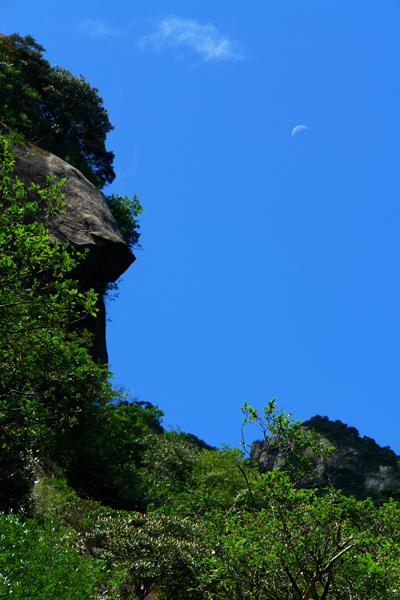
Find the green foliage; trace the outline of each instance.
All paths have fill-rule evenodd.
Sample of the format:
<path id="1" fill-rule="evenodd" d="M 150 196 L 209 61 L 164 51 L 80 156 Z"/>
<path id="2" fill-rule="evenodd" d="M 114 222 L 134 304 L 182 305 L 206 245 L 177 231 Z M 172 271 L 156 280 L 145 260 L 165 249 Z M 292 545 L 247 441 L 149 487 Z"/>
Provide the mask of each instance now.
<path id="1" fill-rule="evenodd" d="M 217 507 L 230 508 L 235 502 L 243 504 L 249 497 L 242 471 L 249 473 L 253 468 L 238 449 L 225 448 L 223 452 L 213 449 L 195 436 L 179 431 L 164 431 L 160 423 L 162 412 L 148 403 L 126 400 L 124 392 L 119 391 L 120 397 L 117 403 L 107 405 L 85 413 L 76 425 L 55 438 L 53 447 L 47 456 L 50 471 L 54 463 L 61 465 L 69 483 L 83 496 L 94 498 L 115 509 L 165 512 L 169 514 L 190 516 L 201 515 L 207 510 Z"/>
<path id="2" fill-rule="evenodd" d="M 88 537 L 88 544 L 94 554 L 106 561 L 108 569 L 116 571 L 115 582 L 118 578 L 117 592 L 122 600 L 132 599 L 143 600 L 150 592 L 157 592 L 163 600 L 194 600 L 203 596 L 193 591 L 187 591 L 193 581 L 193 574 L 201 560 L 203 545 L 201 539 L 201 526 L 189 520 L 175 516 L 113 513 L 98 518 Z"/>
<path id="3" fill-rule="evenodd" d="M 164 501 L 165 505 L 147 514 L 116 511 L 87 500 L 80 499 L 62 480 L 44 480 L 36 490 L 36 513 L 44 520 L 43 531 L 51 522 L 55 531 L 65 531 L 92 567 L 98 589 L 96 597 L 111 600 L 144 600 L 149 592 L 162 600 L 241 600 L 248 598 L 267 600 L 400 600 L 400 507 L 393 501 L 377 509 L 372 502 L 347 498 L 331 487 L 319 495 L 316 490 L 297 488 L 299 467 L 294 471 L 276 467 L 262 472 L 238 450 L 226 448 L 222 451 L 201 449 L 189 443 L 179 431 L 145 434 L 135 460 L 139 460 L 138 474 L 151 484 L 147 491 L 157 505 Z M 301 441 L 304 431 L 286 415 L 279 414 L 271 404 L 265 410 L 271 432 L 278 427 L 281 447 L 288 449 Z M 129 403 L 121 403 L 109 413 L 119 415 L 112 423 L 121 423 L 116 439 L 122 437 L 135 411 Z M 90 579 L 87 587 L 77 588 L 83 598 L 92 589 Z M 35 556 L 32 560 L 32 572 L 40 571 Z M 308 463 L 302 463 L 306 476 L 310 473 Z M 318 439 L 312 439 L 316 449 L 320 448 Z M 127 435 L 126 442 L 129 448 L 131 436 Z M 59 581 L 68 580 L 68 572 Z M 86 569 L 84 562 L 76 567 Z M 70 594 L 75 590 L 72 581 Z"/>
<path id="4" fill-rule="evenodd" d="M 44 477 L 37 485 L 35 491 L 35 513 L 38 516 L 50 519 L 62 515 L 67 522 L 66 517 L 69 507 L 77 502 L 78 497 L 75 491 L 67 485 L 66 480 L 61 478 L 52 478 Z"/>
<path id="5" fill-rule="evenodd" d="M 0 457 L 1 476 L 10 483 L 10 453 L 21 462 L 27 464 L 27 453 L 38 450 L 48 443 L 54 433 L 75 423 L 78 416 L 88 408 L 106 402 L 109 397 L 108 374 L 106 368 L 93 363 L 84 345 L 90 345 L 86 334 L 71 333 L 71 326 L 88 314 L 96 315 L 96 295 L 92 289 L 84 294 L 79 291 L 77 281 L 67 278 L 71 271 L 83 257 L 69 248 L 50 242 L 49 233 L 45 226 L 46 220 L 63 208 L 60 184 L 53 184 L 50 177 L 44 189 L 33 183 L 28 190 L 37 198 L 32 198 L 19 180 L 12 176 L 14 158 L 7 139 L 1 135 L 0 140 L 0 447 L 3 453 Z"/>
<path id="6" fill-rule="evenodd" d="M 76 416 L 86 404 L 97 403 L 105 392 L 106 371 L 93 363 L 78 336 L 69 334 L 69 326 L 89 313 L 95 315 L 96 294 L 92 290 L 85 294 L 79 292 L 77 281 L 68 279 L 68 273 L 76 266 L 79 256 L 70 249 L 50 243 L 50 236 L 42 221 L 62 209 L 60 184 L 51 184 L 51 177 L 43 190 L 33 183 L 29 189 L 36 193 L 37 200 L 28 200 L 27 191 L 18 180 L 11 177 L 13 157 L 4 138 L 0 142 L 0 251 L 0 409 L 3 444 L 31 443 L 43 438 L 54 428 L 62 428 Z"/>
<path id="7" fill-rule="evenodd" d="M 149 435 L 144 439 L 145 445 L 139 475 L 142 482 L 142 487 L 146 492 L 147 511 L 173 515 L 187 516 L 193 519 L 202 518 L 209 510 L 231 510 L 239 506 L 247 506 L 253 499 L 249 490 L 249 480 L 253 481 L 258 475 L 258 469 L 249 461 L 245 460 L 243 453 L 238 449 L 226 447 L 222 450 L 203 448 L 201 442 L 193 443 L 191 436 L 179 431 L 166 432 L 159 436 Z"/>
<path id="8" fill-rule="evenodd" d="M 48 452 L 47 458 L 62 466 L 70 484 L 83 496 L 94 498 L 114 508 L 129 510 L 145 509 L 147 493 L 142 484 L 138 471 L 146 443 L 145 439 L 152 431 L 162 431 L 161 423 L 162 412 L 150 404 L 129 400 L 124 390 L 119 390 L 115 393 L 115 402 L 94 408 L 81 414 L 76 424 L 55 438 L 53 446 Z"/>
<path id="9" fill-rule="evenodd" d="M 0 35 L 0 119 L 13 129 L 17 129 L 38 144 L 69 162 L 76 167 L 93 183 L 100 188 L 114 180 L 115 174 L 112 166 L 114 154 L 106 150 L 105 144 L 107 133 L 113 129 L 97 88 L 92 88 L 82 75 L 75 77 L 69 71 L 58 66 L 51 67 L 48 61 L 43 58 L 44 49 L 30 36 L 21 37 L 17 33 L 9 36 Z"/>
<path id="10" fill-rule="evenodd" d="M 203 592 L 205 598 L 217 598 L 223 600 L 238 600 L 244 598 L 256 598 L 260 600 L 325 600 L 364 600 L 368 598 L 386 600 L 400 598 L 399 577 L 399 508 L 393 504 L 379 514 L 371 502 L 360 502 L 342 497 L 332 489 L 319 498 L 313 490 L 297 490 L 292 487 L 288 478 L 282 471 L 276 470 L 265 475 L 268 480 L 266 508 L 255 513 L 242 511 L 236 513 L 216 514 L 207 523 L 207 549 L 196 589 Z"/>
<path id="11" fill-rule="evenodd" d="M 85 554 L 101 562 L 102 571 L 105 575 L 101 589 L 101 598 L 126 600 L 143 599 L 149 591 L 155 590 L 164 598 L 187 600 L 199 597 L 194 593 L 187 594 L 186 589 L 193 581 L 192 575 L 200 561 L 201 552 L 204 547 L 202 543 L 201 526 L 177 516 L 149 515 L 116 511 L 104 507 L 94 502 L 80 499 L 63 480 L 51 479 L 44 479 L 37 492 L 36 509 L 38 514 L 53 522 L 57 521 L 62 527 L 72 528 L 80 540 Z"/>
<path id="12" fill-rule="evenodd" d="M 10 448 L 4 447 L 0 449 L 0 512 L 9 510 L 16 511 L 29 511 L 31 506 L 31 499 L 30 495 L 33 487 L 33 476 L 35 460 L 34 451 L 23 448 Z"/>
<path id="13" fill-rule="evenodd" d="M 91 499 L 84 499 L 78 496 L 75 490 L 68 486 L 66 479 L 51 477 L 45 477 L 35 486 L 35 494 L 32 509 L 32 513 L 39 522 L 46 520 L 58 522 L 64 527 L 71 528 L 83 539 L 93 527 L 93 523 L 99 516 L 103 516 L 115 512 L 110 509 Z"/>
<path id="14" fill-rule="evenodd" d="M 243 415 L 242 440 L 243 449 L 250 449 L 249 445 L 245 443 L 244 436 L 245 427 L 251 425 L 259 431 L 263 439 L 261 453 L 257 458 L 261 471 L 265 473 L 279 467 L 283 467 L 293 483 L 299 485 L 303 485 L 308 481 L 318 475 L 324 463 L 329 457 L 333 449 L 323 440 L 322 436 L 311 429 L 305 430 L 302 421 L 293 421 L 290 414 L 279 412 L 276 407 L 276 401 L 274 398 L 265 406 L 261 415 L 253 408 L 245 402 L 242 411 Z"/>
<path id="15" fill-rule="evenodd" d="M 115 174 L 112 166 L 114 154 L 106 150 L 106 136 L 113 129 L 97 88 L 92 88 L 82 75 L 78 78 L 67 70 L 57 65 L 53 67 L 43 57 L 44 48 L 37 43 L 31 36 L 20 37 L 17 33 L 9 36 L 0 35 L 0 120 L 13 129 L 14 141 L 22 142 L 25 135 L 38 151 L 36 144 L 55 154 L 77 168 L 95 185 L 100 189 L 114 180 Z M 105 197 L 123 237 L 130 248 L 137 246 L 140 234 L 138 216 L 144 212 L 136 194 L 131 201 L 127 196 L 113 195 Z"/>
<path id="16" fill-rule="evenodd" d="M 222 511 L 236 510 L 251 505 L 253 501 L 249 487 L 249 482 L 253 482 L 258 474 L 258 470 L 252 462 L 245 459 L 243 453 L 237 448 L 224 447 L 221 451 L 216 449 L 201 452 L 191 471 L 187 487 L 184 494 L 180 495 L 179 502 L 176 498 L 172 507 L 181 514 L 189 513 L 192 517 L 201 516 L 213 510 Z"/>
<path id="17" fill-rule="evenodd" d="M 263 433 L 266 451 L 258 471 L 246 479 L 253 502 L 243 506 L 236 504 L 229 510 L 214 510 L 208 513 L 204 525 L 204 539 L 208 547 L 196 577 L 197 583 L 193 587 L 207 599 L 240 600 L 244 598 L 256 598 L 260 600 L 361 600 L 371 597 L 380 600 L 400 598 L 399 555 L 400 528 L 399 523 L 400 510 L 397 504 L 391 503 L 378 510 L 370 500 L 362 502 L 344 496 L 332 488 L 326 489 L 322 495 L 315 490 L 299 489 L 298 484 L 315 476 L 315 457 L 323 459 L 329 457 L 329 451 L 319 436 L 303 429 L 300 422 L 291 421 L 290 416 L 276 411 L 273 400 L 264 409 L 262 416 L 245 402 L 243 410 L 244 425 L 253 424 Z"/>
<path id="18" fill-rule="evenodd" d="M 325 417 L 317 415 L 304 423 L 304 427 L 310 427 L 325 437 L 335 445 L 342 447 L 355 449 L 359 454 L 360 463 L 367 464 L 371 471 L 377 469 L 380 465 L 384 465 L 393 467 L 397 466 L 397 458 L 394 452 L 388 447 L 380 447 L 373 439 L 366 436 L 360 437 L 358 430 L 354 427 L 350 427 L 339 420 L 332 421 Z"/>
<path id="19" fill-rule="evenodd" d="M 171 501 L 176 502 L 179 495 L 185 492 L 189 483 L 191 470 L 198 459 L 200 449 L 179 432 L 171 430 L 159 435 L 151 433 L 144 438 L 144 443 L 140 474 L 147 497 L 146 503 L 149 509 L 154 510 L 165 506 Z"/>
<path id="20" fill-rule="evenodd" d="M 37 600 L 47 600 L 51 598 L 61 598 L 65 600 L 92 600 L 104 578 L 100 562 L 82 552 L 83 544 L 75 532 L 62 526 L 59 521 L 39 521 L 32 519 L 23 519 L 14 514 L 5 515 L 0 513 L 0 537 L 2 551 L 0 555 L 0 598 L 13 598 L 13 600 L 24 600 L 31 598 Z"/>
<path id="21" fill-rule="evenodd" d="M 332 421 L 325 417 L 317 415 L 304 423 L 304 426 L 314 429 L 336 446 L 340 459 L 337 464 L 328 465 L 321 480 L 321 485 L 326 485 L 329 480 L 346 495 L 353 495 L 359 499 L 371 497 L 377 502 L 387 501 L 390 496 L 400 500 L 400 471 L 398 465 L 398 458 L 389 447 L 381 447 L 372 439 L 366 436 L 361 437 L 356 427 L 350 427 L 339 420 Z M 378 492 L 365 488 L 365 481 L 368 476 L 379 471 L 379 466 L 387 466 L 398 480 L 391 488 Z"/>
<path id="22" fill-rule="evenodd" d="M 139 221 L 136 217 L 144 212 L 144 210 L 138 198 L 136 193 L 131 201 L 128 196 L 123 196 L 113 194 L 105 197 L 122 236 L 130 249 L 139 246 L 138 242 L 140 235 L 138 231 L 139 227 Z"/>

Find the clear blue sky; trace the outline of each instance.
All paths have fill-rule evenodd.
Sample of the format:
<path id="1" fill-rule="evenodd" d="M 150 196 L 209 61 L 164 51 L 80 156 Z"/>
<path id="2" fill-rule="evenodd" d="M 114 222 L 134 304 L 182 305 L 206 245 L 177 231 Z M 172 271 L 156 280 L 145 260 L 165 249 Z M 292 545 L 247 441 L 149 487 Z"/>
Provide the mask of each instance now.
<path id="1" fill-rule="evenodd" d="M 233 2 L 204 0 L 70 1 L 66 4 L 41 0 L 3 0 L 0 4 L 1 31 L 32 36 L 47 49 L 47 59 L 87 78 L 100 92 L 116 130 L 108 138 L 108 149 L 115 151 L 117 178 L 105 193 L 138 194 L 145 209 L 141 222 L 143 252 L 138 250 L 136 262 L 123 277 L 119 299 L 108 305 L 108 352 L 116 383 L 130 388 L 133 395 L 157 405 L 165 412 L 164 425 L 178 425 L 213 444 L 239 444 L 243 400 L 260 409 L 272 397 L 296 418 L 305 420 L 316 414 L 341 420 L 399 453 L 400 375 L 400 202 L 400 3 L 396 0 L 261 0 Z M 307 127 L 292 137 L 291 132 L 299 124 Z"/>

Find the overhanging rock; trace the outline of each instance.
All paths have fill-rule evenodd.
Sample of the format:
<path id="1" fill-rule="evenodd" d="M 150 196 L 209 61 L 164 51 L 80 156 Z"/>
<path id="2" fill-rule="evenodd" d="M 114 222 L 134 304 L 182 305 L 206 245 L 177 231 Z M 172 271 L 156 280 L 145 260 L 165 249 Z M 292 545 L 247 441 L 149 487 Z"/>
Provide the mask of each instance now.
<path id="1" fill-rule="evenodd" d="M 68 243 L 79 251 L 89 248 L 89 253 L 72 274 L 78 281 L 83 292 L 93 287 L 96 291 L 102 291 L 107 283 L 115 282 L 134 261 L 135 257 L 125 242 L 111 213 L 104 195 L 75 168 L 60 158 L 35 146 L 26 146 L 16 157 L 14 172 L 27 188 L 33 182 L 44 188 L 48 176 L 56 176 L 53 183 L 57 183 L 62 179 L 67 179 L 61 188 L 66 204 L 64 208 L 65 215 L 58 214 L 45 223 L 51 234 L 51 238 L 62 244 Z M 99 316 L 95 319 L 85 320 L 85 326 L 94 333 L 95 339 L 92 351 L 93 357 L 107 364 L 108 360 L 105 339 L 105 314 L 104 305 L 101 300 L 99 307 Z"/>

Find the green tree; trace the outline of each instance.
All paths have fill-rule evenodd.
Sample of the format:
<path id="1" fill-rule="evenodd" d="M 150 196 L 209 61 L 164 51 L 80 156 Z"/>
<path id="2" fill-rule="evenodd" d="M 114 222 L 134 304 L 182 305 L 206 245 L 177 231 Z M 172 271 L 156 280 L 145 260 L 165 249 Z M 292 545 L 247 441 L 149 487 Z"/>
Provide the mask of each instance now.
<path id="1" fill-rule="evenodd" d="M 190 483 L 190 474 L 202 450 L 179 431 L 170 430 L 160 435 L 150 432 L 143 440 L 143 452 L 141 461 L 140 476 L 143 488 L 146 489 L 146 503 L 148 511 L 158 509 L 167 510 L 170 503 L 177 506 L 181 495 L 185 495 Z"/>
<path id="2" fill-rule="evenodd" d="M 339 491 L 330 488 L 320 495 L 313 489 L 299 489 L 299 482 L 307 482 L 315 473 L 315 458 L 327 456 L 328 451 L 320 437 L 303 429 L 300 422 L 292 421 L 289 415 L 277 411 L 273 400 L 265 407 L 261 415 L 246 403 L 243 410 L 245 424 L 254 424 L 263 432 L 266 443 L 266 456 L 261 456 L 260 467 L 254 478 L 247 479 L 253 502 L 243 507 L 239 505 L 227 511 L 214 510 L 209 512 L 204 522 L 205 539 L 208 550 L 204 552 L 201 566 L 194 579 L 198 582 L 193 587 L 207 599 L 242 600 L 247 597 L 262 600 L 360 600 L 372 597 L 378 600 L 400 599 L 399 510 L 397 503 L 392 502 L 377 510 L 371 500 L 361 501 L 343 496 Z M 281 453 L 277 462 L 276 447 Z"/>
<path id="3" fill-rule="evenodd" d="M 142 464 L 147 465 L 142 472 L 144 482 L 143 487 L 147 490 L 149 497 L 148 511 L 155 508 L 163 513 L 189 517 L 193 519 L 203 518 L 205 514 L 212 510 L 227 511 L 250 505 L 253 500 L 249 492 L 248 481 L 254 479 L 258 474 L 258 469 L 252 462 L 245 459 L 243 452 L 235 448 L 225 447 L 221 450 L 204 448 L 200 450 L 190 445 L 176 433 L 172 437 L 170 431 L 167 444 L 163 441 L 164 453 L 157 443 L 157 449 L 150 448 L 145 452 Z M 186 460 L 181 454 L 185 447 Z M 154 463 L 151 461 L 155 453 L 156 457 Z"/>
<path id="4" fill-rule="evenodd" d="M 144 600 L 151 591 L 164 600 L 200 600 L 204 596 L 194 590 L 188 591 L 192 585 L 205 547 L 202 541 L 202 526 L 186 518 L 181 518 L 177 516 L 130 514 L 116 512 L 99 516 L 95 521 L 87 537 L 87 543 L 93 555 L 106 561 L 108 569 L 115 572 L 114 581 L 120 580 L 116 587 L 118 596 L 122 600 Z"/>
<path id="5" fill-rule="evenodd" d="M 113 129 L 97 88 L 93 88 L 82 75 L 76 77 L 69 71 L 57 65 L 52 68 L 43 55 L 44 49 L 30 36 L 21 37 L 17 33 L 9 36 L 0 35 L 0 119 L 13 129 L 17 129 L 29 139 L 71 163 L 76 167 L 93 183 L 100 188 L 114 180 L 115 174 L 112 166 L 114 154 L 106 149 L 106 136 Z"/>
<path id="6" fill-rule="evenodd" d="M 115 174 L 112 166 L 114 154 L 106 150 L 106 136 L 113 129 L 97 88 L 93 88 L 82 75 L 76 77 L 69 71 L 57 65 L 52 68 L 42 54 L 46 51 L 30 36 L 21 37 L 17 34 L 6 36 L 0 33 L 0 120 L 12 129 L 19 132 L 35 146 L 36 144 L 50 151 L 79 169 L 89 180 L 100 189 L 114 180 Z M 136 194 L 131 201 L 127 196 L 112 194 L 106 199 L 123 237 L 130 248 L 138 246 L 139 226 L 138 216 L 144 212 Z"/>
<path id="7" fill-rule="evenodd" d="M 286 475 L 277 470 L 267 475 L 266 498 L 268 506 L 257 512 L 242 511 L 209 517 L 206 525 L 208 549 L 204 554 L 198 589 L 208 598 L 236 600 L 247 598 L 262 600 L 347 600 L 371 598 L 378 600 L 392 600 L 400 597 L 399 578 L 399 509 L 394 504 L 383 514 L 374 507 L 371 501 L 360 501 L 342 496 L 332 489 L 322 496 L 317 496 L 313 490 L 295 490 Z"/>
<path id="8" fill-rule="evenodd" d="M 50 177 L 45 188 L 32 184 L 29 189 L 37 198 L 32 198 L 19 180 L 12 175 L 14 157 L 7 139 L 1 135 L 0 140 L 0 439 L 2 476 L 3 482 L 13 476 L 10 455 L 22 457 L 45 446 L 54 433 L 72 424 L 80 413 L 88 407 L 106 402 L 109 396 L 108 374 L 106 368 L 92 362 L 86 347 L 91 344 L 87 334 L 73 332 L 70 328 L 87 314 L 96 315 L 96 295 L 93 290 L 84 294 L 79 291 L 77 281 L 67 277 L 82 257 L 67 246 L 61 247 L 56 243 L 51 243 L 44 221 L 63 208 L 61 184 L 52 184 Z"/>
<path id="9" fill-rule="evenodd" d="M 116 390 L 113 402 L 84 412 L 79 415 L 77 423 L 62 434 L 55 437 L 53 445 L 46 458 L 61 466 L 71 486 L 83 496 L 90 497 L 116 509 L 145 511 L 148 495 L 148 490 L 139 472 L 146 445 L 146 438 L 152 431 L 162 432 L 161 422 L 162 412 L 152 405 L 126 399 L 126 393 L 122 390 Z"/>
<path id="10" fill-rule="evenodd" d="M 51 598 L 61 598 L 65 600 L 92 600 L 105 578 L 101 562 L 82 552 L 83 543 L 74 531 L 62 525 L 59 521 L 47 520 L 23 519 L 17 515 L 8 515 L 0 514 L 0 539 L 1 543 L 0 566 L 0 598 L 12 598 L 16 600 L 24 600 L 31 598 L 37 600 L 47 600 Z"/>
<path id="11" fill-rule="evenodd" d="M 138 243 L 140 235 L 138 231 L 140 227 L 139 224 L 138 215 L 143 214 L 144 210 L 138 198 L 136 193 L 131 201 L 127 195 L 123 197 L 119 195 L 113 194 L 105 197 L 122 236 L 127 244 L 129 248 L 140 247 Z"/>

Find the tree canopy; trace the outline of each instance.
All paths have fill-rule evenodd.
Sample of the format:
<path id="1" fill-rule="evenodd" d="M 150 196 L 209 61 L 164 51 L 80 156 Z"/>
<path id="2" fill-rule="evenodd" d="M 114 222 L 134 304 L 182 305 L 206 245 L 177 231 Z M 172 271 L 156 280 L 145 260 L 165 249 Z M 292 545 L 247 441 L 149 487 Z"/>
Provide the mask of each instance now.
<path id="1" fill-rule="evenodd" d="M 50 151 L 80 170 L 86 178 L 100 189 L 115 180 L 115 173 L 113 167 L 114 154 L 106 149 L 106 136 L 113 129 L 98 89 L 90 85 L 82 74 L 78 78 L 69 71 L 57 65 L 52 67 L 42 54 L 46 51 L 30 35 L 22 37 L 16 33 L 8 36 L 0 33 L 0 121 L 15 131 L 19 132 L 31 143 Z M 140 237 L 138 215 L 144 212 L 136 194 L 131 201 L 128 196 L 110 194 L 106 199 L 123 237 L 129 248 L 138 247 L 138 241 Z"/>
<path id="2" fill-rule="evenodd" d="M 16 33 L 8 36 L 0 33 L 0 119 L 9 126 L 20 131 L 30 140 L 66 160 L 76 167 L 93 183 L 100 188 L 114 180 L 115 174 L 112 166 L 114 154 L 106 149 L 106 136 L 113 129 L 97 88 L 91 86 L 82 75 L 76 77 L 69 71 L 57 65 L 53 66 L 43 57 L 44 49 L 30 35 L 22 37 Z"/>

